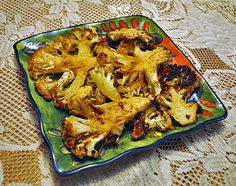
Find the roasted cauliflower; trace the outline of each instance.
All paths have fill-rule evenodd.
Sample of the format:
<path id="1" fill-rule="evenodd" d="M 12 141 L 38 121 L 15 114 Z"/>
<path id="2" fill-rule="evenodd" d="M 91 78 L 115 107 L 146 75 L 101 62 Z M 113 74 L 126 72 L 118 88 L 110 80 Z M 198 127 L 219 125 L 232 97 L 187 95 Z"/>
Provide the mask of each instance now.
<path id="1" fill-rule="evenodd" d="M 102 93 L 106 96 L 113 101 L 117 101 L 117 100 L 121 99 L 120 93 L 119 92 L 114 86 L 114 81 L 112 78 L 112 72 L 108 72 L 106 75 L 105 69 L 102 67 L 98 68 L 91 69 L 89 73 L 90 81 L 94 82 L 101 93 Z"/>
<path id="2" fill-rule="evenodd" d="M 115 50 L 111 48 L 107 48 L 105 44 L 98 45 L 95 50 L 97 54 L 98 58 L 102 65 L 109 64 L 116 64 L 116 71 L 122 75 L 122 80 L 120 80 L 122 86 L 127 82 L 128 84 L 135 80 L 135 76 L 139 73 L 143 73 L 147 82 L 150 94 L 156 95 L 160 93 L 161 89 L 157 74 L 157 69 L 160 64 L 170 60 L 171 54 L 169 50 L 163 47 L 159 46 L 151 50 L 143 50 L 141 42 L 136 40 L 131 42 L 127 41 L 133 45 L 133 50 L 132 54 L 125 52 L 122 47 L 118 47 L 119 50 L 118 51 Z M 125 48 L 127 45 L 123 44 L 123 48 Z M 124 51 L 121 53 L 117 52 L 120 51 Z M 129 50 L 130 52 L 130 47 Z"/>
<path id="3" fill-rule="evenodd" d="M 65 86 L 63 83 L 59 84 L 54 89 L 52 95 L 53 93 L 53 101 L 55 106 L 59 108 L 59 107 L 67 110 L 72 114 L 76 115 L 77 116 L 81 115 L 85 117 L 89 117 L 94 115 L 97 113 L 93 110 L 91 106 L 91 102 L 90 98 L 92 97 L 92 87 L 90 86 L 83 86 L 84 83 L 87 76 L 87 71 L 86 73 L 82 72 L 80 74 L 77 70 L 76 75 L 76 76 L 70 84 Z"/>
<path id="4" fill-rule="evenodd" d="M 60 107 L 70 111 L 70 113 L 77 115 L 81 115 L 86 113 L 86 117 L 96 113 L 90 108 L 89 103 L 84 104 L 83 107 L 74 108 L 82 102 L 81 99 L 88 98 L 90 95 L 84 96 L 85 92 L 89 95 L 88 90 L 81 87 L 84 83 L 87 76 L 88 70 L 96 66 L 97 62 L 96 57 L 93 56 L 93 48 L 92 46 L 101 40 L 101 37 L 97 34 L 88 29 L 82 29 L 76 28 L 67 35 L 57 37 L 55 42 L 39 49 L 34 53 L 30 57 L 29 69 L 31 77 L 35 78 L 41 74 L 59 73 L 71 69 L 70 74 L 74 73 L 72 79 L 71 76 L 63 76 L 57 81 L 53 81 L 48 76 L 40 78 L 36 81 L 35 86 L 37 90 L 44 98 L 48 100 L 53 99 L 54 104 L 56 107 Z M 44 56 L 48 52 L 56 50 L 61 52 L 53 53 L 52 59 Z M 47 69 L 41 68 L 40 64 L 48 64 L 48 62 L 54 67 Z M 81 93 L 84 97 L 79 97 L 77 93 Z M 67 61 L 65 66 L 64 62 Z M 63 69 L 60 68 L 61 65 Z M 69 81 L 68 83 L 65 81 Z"/>
<path id="5" fill-rule="evenodd" d="M 80 118 L 73 116 L 69 116 L 64 119 L 62 126 L 62 137 L 67 148 L 71 150 L 73 154 L 79 158 L 79 159 L 83 159 L 85 157 L 93 158 L 97 158 L 99 155 L 99 149 L 95 148 L 96 144 L 102 140 L 106 139 L 105 138 L 109 133 L 109 129 L 107 129 L 103 126 L 104 127 L 101 127 L 101 123 L 97 120 L 88 120 Z"/>
<path id="6" fill-rule="evenodd" d="M 138 58 L 137 59 L 137 64 L 134 65 L 133 69 L 138 70 L 143 70 L 148 84 L 153 91 L 154 95 L 156 95 L 160 93 L 161 92 L 161 88 L 158 80 L 157 71 L 158 65 L 169 60 L 170 54 L 171 54 L 170 51 L 163 47 L 159 46 L 154 49 L 150 51 L 149 50 L 145 51 L 143 51 L 137 46 L 136 45 L 134 52 L 134 57 Z"/>
<path id="7" fill-rule="evenodd" d="M 118 101 L 106 103 L 95 107 L 102 113 L 99 116 L 88 119 L 84 119 L 73 116 L 70 116 L 64 119 L 62 126 L 62 137 L 67 148 L 71 150 L 74 155 L 81 159 L 86 157 L 93 158 L 98 158 L 100 149 L 97 145 L 100 141 L 107 144 L 112 142 L 118 144 L 119 137 L 121 134 L 125 123 L 133 118 L 135 114 L 146 108 L 150 102 L 148 99 L 139 97 L 134 97 L 132 98 L 122 99 Z M 110 142 L 111 136 L 115 136 L 115 138 Z"/>
<path id="8" fill-rule="evenodd" d="M 136 140 L 140 138 L 148 132 L 152 130 L 152 131 L 156 131 L 163 132 L 169 129 L 173 129 L 174 128 L 170 115 L 162 108 L 161 108 L 159 104 L 153 101 L 147 108 L 147 109 L 139 113 L 133 121 L 133 127 L 132 136 L 131 134 L 132 139 Z"/>
<path id="9" fill-rule="evenodd" d="M 57 83 L 58 82 L 52 79 L 48 76 L 41 76 L 35 83 L 35 87 L 38 93 L 42 96 L 47 100 L 48 100 L 48 101 L 52 99 L 52 93 L 53 89 Z"/>
<path id="10" fill-rule="evenodd" d="M 82 68 L 86 64 L 87 67 L 89 62 L 92 66 L 96 63 L 96 59 L 97 58 L 93 57 L 92 46 L 101 40 L 101 36 L 92 32 L 92 31 L 88 29 L 83 29 L 77 28 L 72 30 L 69 34 L 65 36 L 61 36 L 57 37 L 55 41 L 51 44 L 46 45 L 41 48 L 37 50 L 30 56 L 29 63 L 29 67 L 28 67 L 31 77 L 37 79 L 38 76 L 42 74 L 61 73 L 69 69 Z"/>
<path id="11" fill-rule="evenodd" d="M 180 91 L 178 93 L 177 91 L 174 87 L 170 87 L 168 90 L 158 95 L 156 99 L 158 103 L 160 103 L 163 107 L 167 109 L 167 113 L 171 115 L 180 125 L 185 126 L 192 123 L 197 121 L 197 114 L 198 104 L 194 102 L 187 103 Z"/>
<path id="12" fill-rule="evenodd" d="M 183 93 L 185 97 L 189 97 L 199 85 L 199 82 L 195 73 L 187 66 L 179 66 L 175 64 L 167 63 L 163 63 L 159 65 L 158 71 L 160 75 L 160 83 L 163 90 L 166 90 L 170 88 L 168 87 L 175 87 L 179 92 L 181 89 L 182 95 Z"/>
<path id="13" fill-rule="evenodd" d="M 131 129 L 132 127 L 131 140 L 138 140 L 147 134 L 154 131 L 161 133 L 175 128 L 176 122 L 183 126 L 196 122 L 198 105 L 194 102 L 186 101 L 192 94 L 199 84 L 198 79 L 194 72 L 189 67 L 174 65 L 171 62 L 173 56 L 168 48 L 155 44 L 155 38 L 143 30 L 139 30 L 134 28 L 123 28 L 108 32 L 106 37 L 103 38 L 97 34 L 95 30 L 75 28 L 65 35 L 57 37 L 54 42 L 36 50 L 30 57 L 28 70 L 29 68 L 30 77 L 35 80 L 35 87 L 39 94 L 47 100 L 52 100 L 56 108 L 64 108 L 70 115 L 63 120 L 61 133 L 65 145 L 74 155 L 80 159 L 89 158 L 98 158 L 103 147 L 108 144 L 119 144 L 119 140 L 124 128 Z"/>
<path id="14" fill-rule="evenodd" d="M 53 98 L 53 94 L 56 88 L 57 89 L 62 89 L 68 85 L 75 77 L 73 72 L 69 70 L 65 71 L 59 79 L 60 80 L 54 80 L 48 76 L 41 76 L 35 83 L 35 88 L 41 96 L 42 95 L 46 100 L 50 100 Z"/>
<path id="15" fill-rule="evenodd" d="M 122 28 L 120 29 L 119 29 L 112 31 L 108 33 L 108 38 L 113 41 L 116 41 L 124 39 L 133 40 L 138 38 L 144 42 L 146 43 L 150 43 L 154 42 L 154 41 L 153 37 L 148 34 L 143 30 L 138 30 L 134 28 L 128 28 L 130 29 Z"/>

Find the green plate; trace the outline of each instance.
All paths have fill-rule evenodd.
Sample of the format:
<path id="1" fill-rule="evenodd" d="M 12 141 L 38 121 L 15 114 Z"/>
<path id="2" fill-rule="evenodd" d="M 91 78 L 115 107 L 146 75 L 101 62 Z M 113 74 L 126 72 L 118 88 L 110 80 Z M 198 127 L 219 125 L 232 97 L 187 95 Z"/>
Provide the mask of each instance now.
<path id="1" fill-rule="evenodd" d="M 207 83 L 191 63 L 177 47 L 173 42 L 159 26 L 149 18 L 138 15 L 136 16 L 129 16 L 112 19 L 94 23 L 84 24 L 72 27 L 60 29 L 39 34 L 20 40 L 14 44 L 14 48 L 17 60 L 26 80 L 29 96 L 37 112 L 42 135 L 48 146 L 51 154 L 54 167 L 58 174 L 64 176 L 73 174 L 85 169 L 93 167 L 97 167 L 111 162 L 126 154 L 143 150 L 156 146 L 160 141 L 186 132 L 187 133 L 201 126 L 224 119 L 227 115 L 227 110 L 223 104 Z M 201 84 L 197 91 L 188 99 L 190 99 L 199 103 L 203 109 L 203 113 L 198 116 L 198 121 L 185 127 L 177 126 L 175 130 L 169 130 L 159 137 L 151 137 L 147 136 L 141 140 L 135 141 L 131 141 L 131 131 L 127 129 L 124 129 L 118 146 L 111 146 L 104 148 L 101 154 L 101 157 L 95 160 L 84 160 L 82 161 L 77 159 L 67 151 L 60 136 L 61 125 L 62 120 L 69 114 L 65 111 L 55 108 L 52 102 L 45 101 L 35 90 L 34 85 L 34 80 L 31 79 L 28 71 L 29 55 L 38 48 L 41 47 L 47 43 L 51 43 L 59 35 L 66 35 L 73 27 L 90 28 L 96 29 L 97 32 L 103 36 L 111 30 L 122 27 L 131 27 L 143 29 L 145 30 L 154 36 L 156 44 L 164 46 L 171 50 L 174 55 L 173 62 L 180 65 L 186 65 L 195 70 L 199 77 Z"/>

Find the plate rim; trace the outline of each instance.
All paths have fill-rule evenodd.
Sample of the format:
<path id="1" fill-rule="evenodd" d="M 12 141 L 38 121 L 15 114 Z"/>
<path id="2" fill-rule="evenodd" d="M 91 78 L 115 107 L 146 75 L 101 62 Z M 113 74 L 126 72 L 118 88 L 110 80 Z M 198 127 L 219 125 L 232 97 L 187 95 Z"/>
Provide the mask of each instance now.
<path id="1" fill-rule="evenodd" d="M 61 176 L 68 176 L 72 175 L 89 168 L 94 168 L 106 165 L 126 155 L 150 149 L 156 146 L 163 141 L 173 137 L 177 137 L 183 135 L 187 133 L 192 133 L 193 131 L 205 126 L 214 122 L 218 122 L 225 119 L 228 115 L 228 112 L 225 106 L 221 100 L 200 72 L 196 68 L 195 66 L 177 45 L 173 41 L 169 36 L 155 21 L 150 18 L 143 15 L 136 14 L 138 15 L 131 15 L 111 18 L 99 21 L 80 24 L 67 27 L 60 28 L 39 33 L 23 38 L 19 40 L 13 44 L 13 48 L 15 53 L 18 65 L 24 77 L 26 90 L 34 109 L 36 110 L 38 120 L 41 134 L 49 149 L 53 164 L 54 169 L 57 174 Z M 201 78 L 219 102 L 224 110 L 223 115 L 217 118 L 209 119 L 188 130 L 175 133 L 171 134 L 156 141 L 149 145 L 128 150 L 119 154 L 116 156 L 107 160 L 93 164 L 85 165 L 84 166 L 67 171 L 62 170 L 58 167 L 52 145 L 46 134 L 44 130 L 42 118 L 39 107 L 33 98 L 30 90 L 29 85 L 28 76 L 20 60 L 17 45 L 21 42 L 30 38 L 37 36 L 42 35 L 56 31 L 66 30 L 81 26 L 92 24 L 96 24 L 110 21 L 115 19 L 119 20 L 128 17 L 142 17 L 152 22 L 159 29 L 165 34 L 172 43 L 184 57 L 188 60 L 195 71 Z"/>

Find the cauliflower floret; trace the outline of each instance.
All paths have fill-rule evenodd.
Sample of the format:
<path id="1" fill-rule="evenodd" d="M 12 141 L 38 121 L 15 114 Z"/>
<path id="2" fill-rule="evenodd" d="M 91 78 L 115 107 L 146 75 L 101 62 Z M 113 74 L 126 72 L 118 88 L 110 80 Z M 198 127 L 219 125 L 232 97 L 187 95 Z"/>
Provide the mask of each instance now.
<path id="1" fill-rule="evenodd" d="M 157 96 L 156 100 L 163 106 L 167 108 L 167 113 L 171 115 L 180 125 L 185 126 L 192 123 L 197 121 L 197 111 L 198 107 L 197 103 L 193 102 L 186 103 L 186 101 L 181 93 L 176 91 L 175 88 L 171 87 L 166 91 L 158 96 Z"/>
<path id="2" fill-rule="evenodd" d="M 142 72 L 145 76 L 146 79 L 149 86 L 150 92 L 154 95 L 158 95 L 161 91 L 161 87 L 158 78 L 157 73 L 157 69 L 158 65 L 169 60 L 171 54 L 169 50 L 161 46 L 158 46 L 152 50 L 142 50 L 143 44 L 142 42 L 136 40 L 132 41 L 124 41 L 119 45 L 117 50 L 112 49 L 108 47 L 104 44 L 98 45 L 95 50 L 97 54 L 98 61 L 103 65 L 108 64 L 114 64 L 117 70 L 116 71 L 120 73 L 123 77 L 121 82 L 123 86 L 129 78 L 129 82 L 132 83 L 131 80 L 136 78 L 130 78 L 132 76 L 138 72 Z M 134 45 L 130 48 L 134 48 L 132 50 L 127 46 Z M 132 51 L 132 54 L 129 54 L 129 51 Z M 126 47 L 128 47 L 126 52 L 125 50 Z"/>
<path id="3" fill-rule="evenodd" d="M 84 81 L 86 77 L 87 76 L 83 76 L 73 75 L 75 76 L 70 83 L 65 83 L 69 81 L 67 79 L 71 76 L 66 76 L 63 81 L 63 79 L 59 79 L 57 84 L 53 90 L 52 94 L 53 96 L 54 105 L 57 107 L 62 107 L 60 108 L 68 109 L 68 104 L 70 100 L 76 93 L 79 87 L 81 87 L 81 86 Z"/>
<path id="4" fill-rule="evenodd" d="M 112 78 L 112 72 L 105 73 L 105 69 L 102 67 L 98 68 L 91 69 L 89 73 L 90 77 L 90 81 L 94 82 L 101 93 L 103 94 L 113 101 L 117 101 L 117 100 L 121 99 L 120 93 L 119 92 L 114 86 L 114 81 Z"/>
<path id="5" fill-rule="evenodd" d="M 86 157 L 92 158 L 96 158 L 100 155 L 99 151 L 100 149 L 96 146 L 100 141 L 104 140 L 109 133 L 109 130 L 105 130 L 105 129 L 98 120 L 87 120 L 83 119 L 73 116 L 69 116 L 64 119 L 62 126 L 62 137 L 66 146 L 66 147 L 70 149 L 72 153 L 80 159 L 82 159 Z"/>
<path id="6" fill-rule="evenodd" d="M 144 42 L 146 43 L 150 43 L 154 41 L 152 36 L 148 35 L 144 30 L 140 30 L 133 28 L 123 28 L 119 29 L 112 31 L 108 33 L 108 38 L 113 41 L 117 41 L 122 39 L 126 39 L 133 40 L 138 38 Z"/>
<path id="7" fill-rule="evenodd" d="M 48 76 L 43 76 L 38 79 L 35 83 L 35 87 L 38 93 L 43 96 L 46 100 L 51 100 L 53 97 L 54 89 L 59 88 L 61 89 L 67 86 L 75 77 L 73 72 L 69 70 L 68 70 L 63 73 L 59 80 L 54 80 L 52 79 Z"/>
<path id="8" fill-rule="evenodd" d="M 87 75 L 86 73 L 80 73 L 79 75 L 78 73 L 72 83 L 67 86 L 63 86 L 63 85 L 55 87 L 53 93 L 53 97 L 54 105 L 57 107 L 63 108 L 67 110 L 72 114 L 76 115 L 77 116 L 90 117 L 95 115 L 96 113 L 93 108 L 92 110 L 91 103 L 92 99 L 91 101 L 92 90 L 91 86 L 81 86 L 83 85 Z"/>
<path id="9" fill-rule="evenodd" d="M 157 131 L 163 132 L 167 130 L 167 129 L 171 129 L 173 128 L 172 121 L 168 113 L 164 110 L 160 108 L 158 110 L 156 107 L 152 106 L 148 109 L 147 109 L 145 113 L 141 118 L 145 124 L 145 125 L 147 128 L 147 130 L 155 128 L 157 129 Z"/>
<path id="10" fill-rule="evenodd" d="M 97 34 L 93 33 L 90 29 L 82 29 L 76 28 L 71 31 L 68 35 L 64 36 L 60 36 L 56 39 L 54 43 L 45 46 L 37 50 L 30 56 L 29 63 L 29 67 L 28 67 L 31 77 L 36 79 L 40 74 L 46 74 L 61 73 L 68 69 L 83 68 L 84 65 L 90 63 L 93 65 L 96 63 L 96 59 L 93 55 L 93 48 L 94 44 L 95 44 L 101 40 L 101 37 Z"/>
<path id="11" fill-rule="evenodd" d="M 98 116 L 87 119 L 82 119 L 74 116 L 70 116 L 64 119 L 62 127 L 62 137 L 67 148 L 71 149 L 72 153 L 76 156 L 81 159 L 88 157 L 97 158 L 99 155 L 99 148 L 96 144 L 102 140 L 104 145 L 112 142 L 118 144 L 119 137 L 121 134 L 125 123 L 130 120 L 139 112 L 147 107 L 151 103 L 147 98 L 135 97 L 132 98 L 125 98 L 115 102 L 111 102 L 100 105 L 94 106 L 98 109 L 101 114 Z"/>
<path id="12" fill-rule="evenodd" d="M 172 121 L 168 113 L 159 106 L 157 108 L 157 103 L 151 103 L 146 110 L 139 113 L 135 120 L 133 120 L 133 129 L 132 134 L 131 136 L 133 140 L 136 140 L 140 138 L 144 135 L 149 131 L 154 130 L 161 132 L 163 132 L 167 130 L 168 129 L 172 129 L 175 127 L 172 125 Z"/>
<path id="13" fill-rule="evenodd" d="M 161 88 L 158 80 L 157 73 L 157 69 L 158 65 L 169 60 L 170 54 L 171 54 L 169 50 L 163 47 L 159 46 L 151 50 L 142 51 L 138 45 L 136 45 L 135 48 L 134 52 L 134 56 L 137 60 L 137 63 L 133 65 L 133 70 L 143 70 L 148 84 L 151 88 L 153 91 L 154 95 L 156 95 L 160 93 L 161 92 Z"/>
<path id="14" fill-rule="evenodd" d="M 181 94 L 184 94 L 185 98 L 191 96 L 195 89 L 196 88 L 199 86 L 199 82 L 197 79 L 197 77 L 193 70 L 191 70 L 191 68 L 185 65 L 186 66 L 179 66 L 175 64 L 174 65 L 169 63 L 164 63 L 159 66 L 158 71 L 160 75 L 160 80 L 161 86 L 163 90 L 167 90 L 169 87 L 173 87 L 179 91 L 181 91 Z"/>
<path id="15" fill-rule="evenodd" d="M 49 45 L 47 45 L 37 50 L 31 55 L 30 56 L 29 61 L 30 61 L 29 65 L 29 69 L 30 75 L 32 78 L 37 79 L 38 75 L 45 74 L 57 73 L 61 73 L 68 69 L 71 69 L 79 67 L 79 66 L 78 62 L 74 56 L 70 56 L 67 52 L 60 50 L 58 50 Z"/>

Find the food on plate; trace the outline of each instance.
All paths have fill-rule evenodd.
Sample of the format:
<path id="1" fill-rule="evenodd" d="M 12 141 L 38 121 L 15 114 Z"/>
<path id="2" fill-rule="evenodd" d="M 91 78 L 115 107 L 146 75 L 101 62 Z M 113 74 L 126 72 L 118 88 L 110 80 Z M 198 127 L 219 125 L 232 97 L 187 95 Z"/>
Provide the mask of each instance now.
<path id="1" fill-rule="evenodd" d="M 160 106 L 157 102 L 152 102 L 145 110 L 141 112 L 141 114 L 134 119 L 132 120 L 133 124 L 133 131 L 131 136 L 133 140 L 136 140 L 140 138 L 146 134 L 147 132 L 152 130 L 157 131 L 163 132 L 169 129 L 173 129 L 174 128 L 170 115 L 163 109 Z"/>
<path id="2" fill-rule="evenodd" d="M 120 28 L 122 29 L 117 29 L 113 31 L 108 33 L 108 38 L 112 40 L 112 41 L 116 41 L 124 39 L 132 40 L 137 39 L 137 38 L 146 43 L 153 42 L 153 37 L 149 35 L 143 30 L 141 30 L 133 28 L 128 28 L 130 29 L 124 28 Z"/>
<path id="3" fill-rule="evenodd" d="M 74 69 L 79 68 L 85 70 L 89 67 L 96 64 L 96 57 L 93 56 L 92 49 L 94 45 L 102 39 L 98 34 L 94 33 L 89 29 L 84 29 L 76 28 L 71 31 L 68 35 L 64 36 L 58 36 L 52 44 L 45 45 L 44 47 L 38 49 L 30 56 L 29 71 L 31 77 L 37 79 L 38 76 L 44 74 L 62 73 L 68 69 Z"/>
<path id="4" fill-rule="evenodd" d="M 192 101 L 187 102 L 188 99 L 199 85 L 198 78 L 192 69 L 187 66 L 180 66 L 171 63 L 173 55 L 169 49 L 160 45 L 156 45 L 154 37 L 143 30 L 139 30 L 134 28 L 123 28 L 110 31 L 104 39 L 94 31 L 88 29 L 74 28 L 66 35 L 57 37 L 54 42 L 36 50 L 29 58 L 29 71 L 31 78 L 35 79 L 35 88 L 40 95 L 49 101 L 52 100 L 55 106 L 68 111 L 70 115 L 65 118 L 62 123 L 62 138 L 66 147 L 79 159 L 90 158 L 98 158 L 103 147 L 109 144 L 119 144 L 119 140 L 124 129 L 129 130 L 131 127 L 131 140 L 139 140 L 147 134 L 154 131 L 163 133 L 169 130 L 174 130 L 177 125 L 185 126 L 197 121 L 198 104 Z"/>
<path id="5" fill-rule="evenodd" d="M 63 122 L 62 129 L 62 136 L 64 140 L 66 147 L 70 149 L 72 153 L 81 159 L 85 157 L 93 158 L 97 158 L 99 155 L 99 146 L 95 147 L 101 140 L 103 144 L 114 143 L 118 144 L 119 138 L 122 132 L 125 123 L 130 120 L 139 112 L 140 112 L 146 108 L 150 102 L 149 98 L 135 97 L 130 98 L 123 98 L 118 101 L 105 103 L 96 107 L 101 114 L 99 116 L 86 119 L 81 118 L 73 116 L 66 117 Z"/>
<path id="6" fill-rule="evenodd" d="M 177 91 L 173 86 L 166 91 L 157 96 L 157 102 L 167 109 L 167 113 L 173 117 L 179 124 L 184 126 L 192 123 L 197 121 L 197 111 L 198 107 L 197 103 L 193 102 L 187 103 L 186 99 L 182 98 L 184 97 L 181 91 Z"/>

